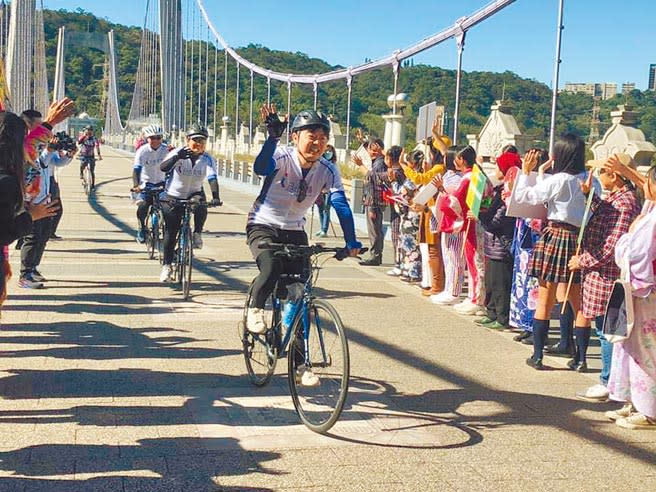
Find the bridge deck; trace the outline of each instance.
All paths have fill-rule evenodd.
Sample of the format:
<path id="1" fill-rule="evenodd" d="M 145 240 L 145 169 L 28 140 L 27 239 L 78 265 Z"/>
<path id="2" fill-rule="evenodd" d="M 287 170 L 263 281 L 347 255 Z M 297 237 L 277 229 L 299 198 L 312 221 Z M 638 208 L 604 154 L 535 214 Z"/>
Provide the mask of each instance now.
<path id="1" fill-rule="evenodd" d="M 51 280 L 42 291 L 20 290 L 13 279 L 0 333 L 0 490 L 187 491 L 232 490 L 475 490 L 651 490 L 656 479 L 656 433 L 625 431 L 605 421 L 602 411 L 616 406 L 584 403 L 573 399 L 575 390 L 594 383 L 597 375 L 576 374 L 566 370 L 563 359 L 548 360 L 554 370 L 538 373 L 524 365 L 528 347 L 512 342 L 510 334 L 490 332 L 473 325 L 470 319 L 427 303 L 414 289 L 384 275 L 384 269 L 364 269 L 352 261 L 328 265 L 321 278 L 322 294 L 337 306 L 349 330 L 353 381 L 347 407 L 331 438 L 312 434 L 296 421 L 282 366 L 269 388 L 257 389 L 248 384 L 236 330 L 245 290 L 256 271 L 244 242 L 244 221 L 252 197 L 223 187 L 224 208 L 210 210 L 204 249 L 199 253 L 190 302 L 182 302 L 180 292 L 158 282 L 159 267 L 134 240 L 134 207 L 127 197 L 131 160 L 108 149 L 97 167 L 98 190 L 92 201 L 82 193 L 74 163 L 61 176 L 65 210 L 61 231 L 64 241 L 50 243 L 40 271 Z M 12 250 L 12 263 L 17 270 L 17 255 Z"/>

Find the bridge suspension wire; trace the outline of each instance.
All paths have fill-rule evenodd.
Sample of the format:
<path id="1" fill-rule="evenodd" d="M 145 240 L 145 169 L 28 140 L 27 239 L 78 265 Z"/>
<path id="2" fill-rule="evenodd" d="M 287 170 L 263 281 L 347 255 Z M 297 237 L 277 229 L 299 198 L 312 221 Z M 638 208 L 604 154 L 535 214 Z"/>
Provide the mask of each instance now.
<path id="1" fill-rule="evenodd" d="M 267 76 L 267 105 L 270 105 L 271 103 L 271 78 Z M 226 57 L 227 55 L 227 50 L 226 52 Z"/>
<path id="2" fill-rule="evenodd" d="M 206 26 L 206 39 L 205 43 L 206 51 L 205 61 L 206 59 L 205 70 L 205 82 L 204 87 L 205 91 L 204 96 L 204 126 L 207 127 L 208 125 L 208 107 L 209 85 L 208 81 L 209 79 L 209 67 L 210 49 L 209 51 L 210 43 L 210 31 L 208 26 Z"/>
<path id="3" fill-rule="evenodd" d="M 225 58 L 224 63 L 224 103 L 223 118 L 227 117 L 227 106 L 228 102 L 227 98 L 228 86 L 228 55 L 227 51 L 224 51 Z"/>
<path id="4" fill-rule="evenodd" d="M 235 101 L 236 99 L 235 108 L 235 135 L 239 135 L 238 134 L 240 128 L 239 123 L 239 108 L 240 86 L 240 65 L 238 62 L 236 65 L 236 90 Z"/>
<path id="5" fill-rule="evenodd" d="M 346 125 L 346 143 L 345 145 L 346 149 L 350 149 L 350 139 L 351 117 L 352 91 L 352 84 L 353 80 L 349 70 L 349 74 L 346 80 L 347 86 L 347 102 Z"/>
<path id="6" fill-rule="evenodd" d="M 214 135 L 216 139 L 216 125 L 217 113 L 218 91 L 218 51 L 219 53 L 218 46 L 214 45 L 215 52 L 214 63 L 214 80 L 213 103 L 213 123 L 212 125 Z"/>
<path id="7" fill-rule="evenodd" d="M 33 75 L 34 91 L 34 99 L 33 108 L 46 115 L 49 104 L 48 86 L 45 43 L 45 36 L 43 12 L 43 1 L 40 0 L 39 7 L 35 13 L 35 37 Z"/>
<path id="8" fill-rule="evenodd" d="M 287 145 L 289 145 L 291 129 L 291 98 L 292 82 L 290 77 L 287 81 L 287 90 L 288 94 L 287 101 L 287 116 L 288 114 L 287 123 L 287 132 L 286 141 Z"/>
<path id="9" fill-rule="evenodd" d="M 249 113 L 249 146 L 252 146 L 253 142 L 253 117 L 254 95 L 254 73 L 251 69 L 250 74 L 250 90 Z"/>
<path id="10" fill-rule="evenodd" d="M 190 60 L 189 55 L 189 32 L 190 10 L 190 0 L 187 0 L 186 5 L 186 10 L 184 32 L 183 36 L 184 50 L 184 85 L 183 90 L 184 112 L 183 119 L 184 125 L 184 129 L 188 129 L 188 122 L 190 118 L 189 111 L 189 95 L 188 88 Z"/>

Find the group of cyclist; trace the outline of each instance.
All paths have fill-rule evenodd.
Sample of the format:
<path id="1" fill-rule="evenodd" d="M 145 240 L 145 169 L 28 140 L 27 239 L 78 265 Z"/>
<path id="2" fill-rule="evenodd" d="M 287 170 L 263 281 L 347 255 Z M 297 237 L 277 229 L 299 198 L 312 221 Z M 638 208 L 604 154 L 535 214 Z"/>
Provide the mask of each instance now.
<path id="1" fill-rule="evenodd" d="M 339 172 L 335 165 L 323 156 L 327 148 L 331 124 L 324 113 L 311 110 L 302 111 L 294 119 L 290 127 L 292 147 L 277 145 L 288 124 L 287 117 L 278 116 L 274 105 L 263 105 L 260 112 L 269 135 L 255 161 L 254 171 L 264 178 L 262 187 L 249 212 L 246 226 L 247 243 L 259 269 L 253 288 L 253 305 L 247 309 L 247 328 L 254 333 L 264 333 L 268 328 L 263 308 L 281 274 L 291 269 L 302 270 L 302 265 L 287 265 L 270 250 L 259 248 L 262 243 L 281 243 L 308 245 L 308 237 L 304 229 L 307 214 L 322 191 L 328 191 L 332 205 L 340 221 L 349 256 L 356 256 L 363 246 L 356 238 L 353 216 L 345 195 Z M 132 192 L 137 192 L 138 243 L 145 240 L 146 217 L 157 193 L 165 222 L 163 249 L 163 264 L 159 280 L 168 283 L 171 279 L 176 239 L 181 224 L 183 209 L 179 202 L 198 196 L 200 204 L 194 210 L 193 246 L 197 249 L 203 248 L 202 232 L 207 216 L 207 206 L 221 206 L 215 159 L 206 152 L 208 133 L 207 128 L 195 123 L 186 133 L 185 146 L 172 148 L 163 143 L 164 131 L 158 126 L 152 125 L 142 129 L 146 143 L 135 152 Z M 207 179 L 213 197 L 208 203 L 203 190 L 203 184 Z"/>
<path id="2" fill-rule="evenodd" d="M 199 203 L 194 209 L 193 247 L 200 250 L 203 246 L 202 232 L 207 216 L 207 206 L 221 206 L 215 159 L 206 152 L 208 130 L 200 124 L 193 124 L 187 132 L 185 145 L 177 148 L 170 147 L 162 142 L 164 135 L 161 127 L 154 125 L 144 128 L 143 133 L 147 143 L 140 146 L 135 155 L 133 170 L 133 191 L 139 193 L 137 199 L 137 217 L 139 224 L 136 240 L 142 244 L 145 240 L 146 216 L 157 194 L 165 223 L 163 243 L 163 263 L 159 281 L 170 282 L 173 274 L 172 264 L 174 257 L 176 240 L 181 224 L 184 208 L 180 205 L 180 201 L 198 197 Z M 207 178 L 213 198 L 208 202 L 203 189 L 203 183 Z"/>

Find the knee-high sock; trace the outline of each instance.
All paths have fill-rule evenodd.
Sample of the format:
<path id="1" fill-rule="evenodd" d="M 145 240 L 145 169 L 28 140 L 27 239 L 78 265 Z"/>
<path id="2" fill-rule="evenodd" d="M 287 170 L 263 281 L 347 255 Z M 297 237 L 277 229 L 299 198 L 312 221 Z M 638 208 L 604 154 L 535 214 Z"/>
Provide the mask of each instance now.
<path id="1" fill-rule="evenodd" d="M 586 362 L 587 349 L 589 345 L 590 336 L 591 332 L 591 328 L 587 327 L 575 327 L 576 345 L 577 351 L 576 358 L 577 362 Z"/>
<path id="2" fill-rule="evenodd" d="M 573 343 L 573 332 L 575 315 L 570 303 L 568 301 L 565 312 L 559 315 L 560 331 L 560 337 L 559 348 L 564 351 Z M 558 304 L 559 312 L 562 312 L 561 304 Z"/>
<path id="3" fill-rule="evenodd" d="M 533 344 L 534 350 L 533 357 L 535 360 L 542 359 L 545 342 L 548 333 L 550 320 L 545 320 L 533 319 Z"/>

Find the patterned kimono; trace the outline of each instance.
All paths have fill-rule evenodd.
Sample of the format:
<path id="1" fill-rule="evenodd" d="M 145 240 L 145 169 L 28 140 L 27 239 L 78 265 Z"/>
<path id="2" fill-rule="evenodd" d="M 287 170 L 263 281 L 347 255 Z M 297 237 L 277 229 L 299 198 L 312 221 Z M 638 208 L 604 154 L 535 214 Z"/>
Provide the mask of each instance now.
<path id="1" fill-rule="evenodd" d="M 532 331 L 533 320 L 538 298 L 538 279 L 528 274 L 528 268 L 534 245 L 540 237 L 540 233 L 533 229 L 538 229 L 535 219 L 528 219 L 518 218 L 512 247 L 514 259 L 513 278 L 511 294 L 510 314 L 509 325 L 524 331 Z"/>

